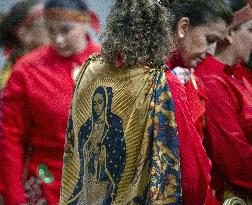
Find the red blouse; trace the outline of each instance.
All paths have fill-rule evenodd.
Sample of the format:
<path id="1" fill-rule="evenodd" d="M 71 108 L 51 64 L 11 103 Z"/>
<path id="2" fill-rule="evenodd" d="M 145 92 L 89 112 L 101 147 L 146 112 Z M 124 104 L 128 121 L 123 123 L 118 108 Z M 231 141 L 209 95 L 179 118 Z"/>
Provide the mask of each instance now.
<path id="1" fill-rule="evenodd" d="M 187 107 L 188 111 L 184 110 L 184 112 L 187 112 L 187 119 L 189 119 L 189 115 L 191 115 L 193 124 L 196 130 L 202 139 L 204 138 L 204 129 L 205 107 L 205 101 L 207 98 L 206 92 L 201 80 L 196 76 L 193 74 L 191 74 L 191 79 L 187 82 L 184 85 L 183 92 L 186 93 L 187 103 Z M 176 53 L 175 54 L 168 62 L 167 60 L 167 65 L 171 68 L 180 67 L 184 67 L 184 63 L 180 54 Z M 212 190 L 209 186 L 207 193 L 205 204 L 208 205 L 219 205 L 219 204 L 212 194 Z M 186 127 L 178 125 L 179 133 L 180 138 L 185 138 L 185 133 L 189 132 L 188 131 Z M 181 116 L 184 116 L 180 113 L 177 113 L 177 117 L 178 123 L 182 124 L 185 123 L 184 120 L 181 120 Z M 189 135 L 189 136 L 193 136 L 192 139 L 194 139 L 196 135 L 195 132 L 191 131 Z M 180 101 L 176 102 L 178 100 L 175 100 L 175 102 L 179 107 Z M 182 177 L 183 175 L 183 170 L 182 172 Z M 198 143 L 202 144 L 202 142 Z M 185 129 L 182 131 L 180 130 Z M 206 168 L 205 171 L 207 170 Z"/>
<path id="2" fill-rule="evenodd" d="M 59 192 L 61 184 L 61 175 L 66 126 L 74 82 L 73 79 L 75 68 L 79 66 L 94 52 L 99 52 L 99 46 L 89 42 L 86 49 L 81 53 L 68 58 L 64 58 L 58 55 L 52 47 L 43 47 L 35 50 L 19 60 L 15 66 L 3 94 L 2 105 L 2 110 L 3 118 L 0 124 L 1 133 L 0 137 L 1 155 L 1 165 L 0 169 L 1 177 L 1 182 L 5 190 L 0 190 L 4 196 L 5 204 L 12 205 L 17 205 L 25 202 L 25 196 L 23 183 L 23 179 L 26 178 L 23 171 L 26 166 L 27 178 L 39 176 L 37 168 L 41 164 L 48 166 L 48 172 L 53 175 L 54 179 L 51 184 L 42 183 L 41 188 L 49 204 L 57 204 L 59 200 Z M 31 148 L 27 165 L 25 166 L 25 161 L 27 161 L 27 157 L 25 157 L 28 147 Z"/>
<path id="3" fill-rule="evenodd" d="M 217 190 L 217 195 L 220 201 L 222 200 L 224 185 L 224 180 L 231 184 L 239 187 L 242 189 L 252 192 L 252 109 L 252 84 L 248 77 L 244 73 L 250 72 L 239 66 L 230 67 L 218 61 L 212 57 L 208 57 L 196 70 L 196 74 L 203 80 L 207 92 L 208 98 L 206 102 L 206 143 L 209 155 L 213 162 L 214 167 L 213 174 L 213 188 Z"/>
<path id="4" fill-rule="evenodd" d="M 193 122 L 197 131 L 200 135 L 203 140 L 203 134 L 205 107 L 205 101 L 207 97 L 206 94 L 204 87 L 200 79 L 192 73 L 191 75 L 191 79 L 183 85 L 186 87 L 186 93 L 189 106 L 192 116 Z M 176 68 L 177 67 L 185 67 L 185 63 L 184 63 L 180 54 L 176 53 L 172 55 L 172 58 L 167 61 L 167 65 L 172 69 Z"/>

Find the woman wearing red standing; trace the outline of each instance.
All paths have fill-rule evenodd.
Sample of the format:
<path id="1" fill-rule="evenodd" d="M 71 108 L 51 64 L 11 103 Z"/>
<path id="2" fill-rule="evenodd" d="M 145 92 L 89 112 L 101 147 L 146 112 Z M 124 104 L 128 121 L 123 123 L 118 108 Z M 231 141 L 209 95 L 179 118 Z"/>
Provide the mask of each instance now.
<path id="1" fill-rule="evenodd" d="M 176 31 L 174 35 L 175 46 L 175 50 L 168 62 L 171 72 L 166 72 L 167 80 L 169 84 L 174 77 L 172 73 L 177 74 L 177 76 L 184 85 L 184 86 L 179 83 L 174 84 L 170 84 L 175 103 L 176 108 L 178 108 L 176 114 L 176 119 L 178 122 L 178 130 L 180 141 L 184 141 L 188 143 L 180 150 L 186 152 L 189 146 L 198 146 L 202 144 L 203 134 L 203 124 L 205 108 L 204 103 L 206 96 L 204 88 L 201 82 L 193 75 L 193 68 L 205 58 L 208 52 L 213 52 L 216 46 L 217 40 L 222 39 L 227 29 L 227 25 L 232 22 L 232 14 L 231 12 L 222 1 L 214 0 L 209 1 L 199 0 L 192 1 L 180 0 L 174 0 L 167 6 L 170 8 L 174 18 L 173 25 L 173 29 Z M 199 175 L 192 167 L 200 166 L 203 164 L 196 164 L 192 166 L 184 164 L 185 173 L 187 173 L 189 177 L 194 176 L 203 179 L 205 178 Z M 218 204 L 212 195 L 209 188 L 206 204 Z M 184 98 L 178 98 L 177 93 L 178 91 L 184 94 Z M 198 156 L 191 156 L 199 159 L 199 161 L 204 161 Z M 198 195 L 202 194 L 202 190 L 208 190 L 207 189 L 199 190 Z M 184 122 L 188 126 L 181 126 Z M 198 138 L 198 133 L 199 133 L 202 139 Z M 183 75 L 178 77 L 178 73 Z M 188 186 L 192 188 L 193 184 Z"/>
<path id="2" fill-rule="evenodd" d="M 180 84 L 175 76 L 168 73 L 164 75 L 164 70 L 160 69 L 160 61 L 168 55 L 170 34 L 169 27 L 170 18 L 162 1 L 150 0 L 116 0 L 108 20 L 108 24 L 105 34 L 105 40 L 102 46 L 102 55 L 94 56 L 84 65 L 79 78 L 73 98 L 66 141 L 65 158 L 62 185 L 61 200 L 62 204 L 181 204 L 181 197 L 184 205 L 203 205 L 206 200 L 206 195 L 210 178 L 210 164 L 202 145 L 202 141 L 193 124 L 188 105 L 185 88 Z M 169 90 L 159 97 L 159 92 L 163 89 L 157 89 L 159 83 L 154 80 L 160 73 L 162 77 L 162 82 L 171 88 L 172 95 L 175 105 L 175 113 L 178 132 L 182 184 L 178 183 L 175 178 L 167 180 L 167 171 L 173 163 L 167 165 L 165 155 L 169 153 L 163 150 L 174 143 L 161 143 L 155 148 L 155 135 L 165 132 L 162 140 L 175 139 L 172 131 L 167 132 L 167 126 L 174 116 L 171 112 L 164 111 L 170 116 L 165 120 L 157 118 L 150 121 L 145 118 L 151 117 L 146 109 L 154 110 L 154 113 L 159 113 L 170 107 L 162 103 L 166 102 L 167 96 L 171 96 Z M 153 164 L 148 161 L 155 162 L 161 158 L 165 159 L 159 165 L 164 168 L 151 169 Z M 167 181 L 172 182 L 174 189 L 170 191 L 169 186 L 162 184 Z M 160 157 L 153 157 L 152 152 L 160 151 Z M 150 100 L 152 95 L 156 96 L 160 99 Z M 116 134 L 112 136 L 113 126 Z M 118 145 L 116 150 L 112 150 L 116 144 Z M 145 134 L 145 123 L 148 130 Z M 179 193 L 182 187 L 182 198 Z M 164 64 L 163 69 L 168 68 Z M 176 168 L 180 173 L 180 167 Z M 176 190 L 176 194 L 172 191 Z"/>
<path id="3" fill-rule="evenodd" d="M 216 196 L 220 202 L 226 201 L 227 203 L 239 197 L 240 203 L 246 203 L 240 201 L 245 201 L 249 204 L 251 203 L 252 189 L 252 168 L 251 164 L 252 156 L 252 140 L 251 136 L 252 130 L 252 87 L 248 77 L 244 68 L 236 64 L 242 64 L 248 62 L 252 46 L 252 10 L 248 3 L 245 7 L 234 13 L 234 21 L 223 45 L 218 49 L 215 57 L 211 57 L 207 59 L 197 68 L 196 73 L 203 81 L 207 92 L 208 98 L 206 102 L 206 138 L 205 136 L 206 145 L 209 155 L 213 162 L 213 172 L 212 183 L 213 187 L 216 191 Z"/>
<path id="4" fill-rule="evenodd" d="M 188 90 L 187 95 L 195 126 L 203 139 L 202 124 L 202 118 L 204 111 L 204 106 L 201 100 L 204 100 L 206 96 L 203 86 L 199 79 L 195 77 L 193 68 L 203 60 L 209 54 L 213 54 L 218 40 L 223 39 L 228 26 L 232 21 L 232 16 L 231 12 L 223 2 L 217 0 L 209 1 L 197 0 L 193 1 L 175 0 L 170 3 L 169 7 L 174 16 L 173 27 L 176 32 L 174 36 L 175 50 L 167 63 L 172 71 L 185 86 Z"/>
<path id="5" fill-rule="evenodd" d="M 1 190 L 1 194 L 3 193 L 5 204 L 14 205 L 25 203 L 34 204 L 57 204 L 59 200 L 59 196 L 65 131 L 75 77 L 78 71 L 79 66 L 93 53 L 99 51 L 99 46 L 95 45 L 86 31 L 86 27 L 91 25 L 97 29 L 98 24 L 97 19 L 93 13 L 89 11 L 86 5 L 83 1 L 75 0 L 51 0 L 46 3 L 45 10 L 46 26 L 48 30 L 52 45 L 43 47 L 33 51 L 18 61 L 3 92 L 1 128 L 1 180 L 4 185 L 4 190 Z"/>

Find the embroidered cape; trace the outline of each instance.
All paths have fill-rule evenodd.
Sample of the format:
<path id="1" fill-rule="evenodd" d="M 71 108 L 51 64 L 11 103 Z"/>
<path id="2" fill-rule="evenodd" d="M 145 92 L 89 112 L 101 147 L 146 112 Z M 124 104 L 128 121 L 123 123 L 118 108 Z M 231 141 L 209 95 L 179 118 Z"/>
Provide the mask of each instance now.
<path id="1" fill-rule="evenodd" d="M 85 63 L 78 77 L 72 103 L 69 119 L 66 138 L 61 196 L 60 204 L 78 205 L 109 204 L 182 204 L 181 178 L 179 148 L 174 109 L 174 103 L 164 73 L 165 66 L 158 68 L 151 68 L 147 66 L 139 66 L 132 68 L 119 69 L 104 63 L 100 55 L 94 55 Z"/>

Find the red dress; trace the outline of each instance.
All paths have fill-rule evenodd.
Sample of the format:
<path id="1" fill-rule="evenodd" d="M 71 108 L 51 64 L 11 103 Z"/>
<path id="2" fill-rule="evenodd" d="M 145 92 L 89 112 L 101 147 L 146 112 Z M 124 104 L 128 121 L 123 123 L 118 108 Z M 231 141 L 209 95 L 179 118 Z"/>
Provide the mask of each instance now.
<path id="1" fill-rule="evenodd" d="M 213 162 L 213 174 L 212 181 L 213 187 L 217 192 L 217 197 L 221 202 L 223 199 L 223 192 L 231 187 L 231 191 L 239 195 L 245 193 L 252 197 L 252 112 L 252 85 L 248 77 L 244 73 L 250 72 L 239 66 L 235 66 L 231 67 L 224 64 L 209 56 L 196 70 L 196 74 L 203 80 L 207 92 L 208 98 L 206 102 L 206 144 L 209 155 Z"/>
<path id="2" fill-rule="evenodd" d="M 167 81 L 171 90 L 174 101 L 176 113 L 175 114 L 178 130 L 179 141 L 180 145 L 181 168 L 182 180 L 183 204 L 188 205 L 203 205 L 205 202 L 209 183 L 210 179 L 210 173 L 211 165 L 204 148 L 202 145 L 202 140 L 195 128 L 190 111 L 187 99 L 186 88 L 178 81 L 177 77 L 168 71 L 166 74 Z"/>
<path id="3" fill-rule="evenodd" d="M 184 84 L 184 88 L 183 89 L 181 84 L 181 90 L 182 88 L 184 94 L 186 92 L 187 104 L 186 106 L 188 111 L 184 110 L 187 114 L 187 118 L 190 122 L 191 124 L 191 120 L 189 120 L 189 115 L 191 115 L 193 124 L 196 130 L 200 136 L 203 141 L 204 135 L 204 129 L 205 107 L 205 101 L 207 98 L 206 92 L 201 80 L 196 76 L 193 74 L 191 74 L 191 79 Z M 170 68 L 181 67 L 179 66 L 184 66 L 183 60 L 179 54 L 175 54 L 173 58 L 168 61 L 167 64 Z M 212 192 L 212 190 L 209 186 L 207 193 L 207 195 L 205 203 L 207 205 L 219 205 L 219 204 L 213 196 L 211 192 Z M 186 127 L 178 125 L 179 132 L 179 136 L 182 137 L 180 138 L 185 137 L 185 133 L 189 132 L 188 131 Z M 183 116 L 183 114 L 179 113 L 177 113 L 176 120 L 179 120 L 178 123 L 183 125 L 183 121 L 185 120 L 181 120 L 181 116 Z M 197 134 L 193 131 L 191 131 L 189 136 L 192 136 L 192 139 L 195 139 Z M 175 103 L 175 106 L 180 104 L 182 102 L 175 102 L 178 100 L 174 99 Z M 198 143 L 202 144 L 202 142 Z M 181 131 L 182 134 L 180 134 Z M 175 91 L 173 94 L 174 95 Z M 183 170 L 182 173 L 183 175 Z"/>
<path id="4" fill-rule="evenodd" d="M 204 104 L 207 97 L 205 91 L 204 87 L 201 81 L 198 77 L 191 73 L 190 75 L 190 79 L 187 79 L 189 80 L 183 84 L 186 88 L 186 93 L 189 106 L 191 114 L 192 114 L 193 122 L 197 131 L 200 135 L 203 140 L 204 115 L 205 111 L 205 106 Z M 173 69 L 177 67 L 185 67 L 182 58 L 180 54 L 177 53 L 173 55 L 173 57 L 167 62 L 168 68 L 169 66 L 172 70 Z M 188 68 L 183 68 L 186 69 Z"/>
<path id="5" fill-rule="evenodd" d="M 1 165 L 0 169 L 1 177 L 1 183 L 4 187 L 4 190 L 0 190 L 4 197 L 5 205 L 17 205 L 25 202 L 24 179 L 29 183 L 33 183 L 40 175 L 44 181 L 38 184 L 43 194 L 41 197 L 46 199 L 49 204 L 57 204 L 59 200 L 59 194 L 61 183 L 61 178 L 62 162 L 64 149 L 65 133 L 73 88 L 74 83 L 73 78 L 75 68 L 82 64 L 92 53 L 100 51 L 98 46 L 89 41 L 85 50 L 79 54 L 66 58 L 59 56 L 53 48 L 48 46 L 37 49 L 33 51 L 18 61 L 3 92 L 2 107 L 2 119 L 0 125 L 1 133 L 0 137 L 1 155 Z M 39 174 L 37 169 L 42 166 L 44 168 Z M 28 158 L 26 154 L 28 150 Z M 34 188 L 38 191 L 38 188 Z"/>

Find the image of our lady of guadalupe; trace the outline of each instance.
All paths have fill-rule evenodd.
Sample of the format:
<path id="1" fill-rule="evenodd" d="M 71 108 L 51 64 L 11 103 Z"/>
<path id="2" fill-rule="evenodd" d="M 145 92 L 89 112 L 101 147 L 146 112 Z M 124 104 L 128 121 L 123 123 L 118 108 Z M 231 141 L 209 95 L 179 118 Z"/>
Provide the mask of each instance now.
<path id="1" fill-rule="evenodd" d="M 113 196 L 115 196 L 124 170 L 126 158 L 126 146 L 124 137 L 123 122 L 122 118 L 111 112 L 111 110 L 113 95 L 112 88 L 108 87 L 98 86 L 94 92 L 92 99 L 92 116 L 82 125 L 78 134 L 78 148 L 80 163 L 80 170 L 77 184 L 70 200 L 74 204 L 81 205 L 104 204 L 110 204 L 113 200 Z"/>

